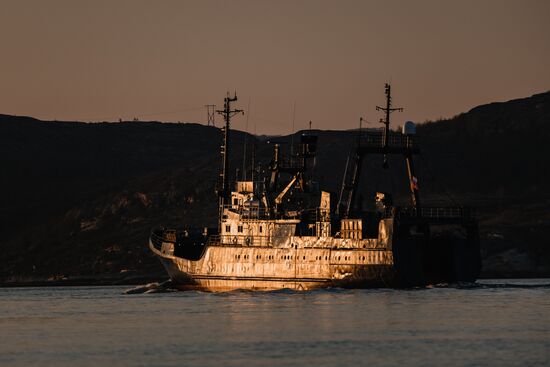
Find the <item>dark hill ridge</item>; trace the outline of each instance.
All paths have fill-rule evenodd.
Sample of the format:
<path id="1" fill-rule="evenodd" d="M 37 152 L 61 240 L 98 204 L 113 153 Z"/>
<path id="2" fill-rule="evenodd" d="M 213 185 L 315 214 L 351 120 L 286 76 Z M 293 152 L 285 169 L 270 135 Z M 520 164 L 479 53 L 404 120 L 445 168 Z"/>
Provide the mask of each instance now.
<path id="1" fill-rule="evenodd" d="M 0 160 L 4 173 L 1 182 L 0 228 L 4 234 L 0 246 L 1 279 L 37 279 L 58 276 L 100 278 L 110 275 L 116 278 L 162 273 L 162 269 L 146 248 L 148 233 L 151 227 L 159 225 L 173 226 L 214 224 L 216 214 L 214 188 L 219 166 L 220 133 L 218 129 L 196 124 L 170 124 L 155 122 L 133 122 L 111 123 L 46 122 L 24 117 L 0 115 Z M 487 275 L 507 276 L 530 275 L 550 275 L 550 176 L 545 174 L 550 162 L 550 92 L 528 98 L 477 107 L 452 119 L 424 124 L 418 127 L 423 154 L 417 161 L 423 198 L 427 201 L 465 202 L 477 206 L 481 217 L 485 270 Z M 354 137 L 354 131 L 319 131 L 319 154 L 317 176 L 324 186 L 336 192 L 339 188 L 345 161 Z M 387 172 L 381 169 L 381 159 L 369 158 L 363 179 L 363 196 L 369 200 L 376 190 L 397 191 L 405 201 L 406 187 L 403 163 L 393 160 Z M 268 164 L 272 148 L 267 140 L 247 135 L 247 141 L 256 143 L 258 160 Z M 241 167 L 244 132 L 233 132 L 233 168 Z M 291 141 L 287 135 L 276 140 Z"/>
<path id="2" fill-rule="evenodd" d="M 442 176 L 455 191 L 463 191 L 491 193 L 496 191 L 515 194 L 522 193 L 528 194 L 533 190 L 547 195 L 550 191 L 546 188 L 550 182 L 550 175 L 544 174 L 550 159 L 550 93 L 546 92 L 527 98 L 501 103 L 494 103 L 477 107 L 452 119 L 425 124 L 420 127 L 418 132 L 422 139 L 425 153 L 430 156 L 434 166 L 438 168 L 438 175 Z M 480 180 L 465 180 L 463 176 L 468 172 Z M 444 164 L 452 161 L 456 164 Z"/>

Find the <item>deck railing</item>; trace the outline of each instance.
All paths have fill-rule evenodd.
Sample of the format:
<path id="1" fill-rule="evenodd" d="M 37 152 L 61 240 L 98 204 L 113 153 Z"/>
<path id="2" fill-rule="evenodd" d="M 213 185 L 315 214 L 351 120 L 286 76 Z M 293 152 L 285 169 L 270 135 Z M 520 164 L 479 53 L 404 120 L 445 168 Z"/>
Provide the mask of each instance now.
<path id="1" fill-rule="evenodd" d="M 476 215 L 475 208 L 467 207 L 421 207 L 420 217 L 438 220 L 468 220 L 475 219 Z M 413 207 L 392 207 L 390 208 L 386 208 L 384 215 L 385 218 L 398 217 L 418 217 L 417 209 Z"/>
<path id="2" fill-rule="evenodd" d="M 329 217 L 329 209 L 314 208 L 291 211 L 286 211 L 283 216 L 275 216 L 269 211 L 262 207 L 241 205 L 224 205 L 224 209 L 228 209 L 240 215 L 242 219 L 258 220 L 279 219 L 297 219 L 306 217 L 314 221 L 322 221 Z"/>
<path id="3" fill-rule="evenodd" d="M 383 129 L 378 130 L 370 130 L 360 133 L 359 143 L 361 147 L 382 148 L 385 144 L 385 134 Z M 418 141 L 416 136 L 404 135 L 400 133 L 394 132 L 390 132 L 388 139 L 388 147 L 395 148 L 418 149 Z"/>

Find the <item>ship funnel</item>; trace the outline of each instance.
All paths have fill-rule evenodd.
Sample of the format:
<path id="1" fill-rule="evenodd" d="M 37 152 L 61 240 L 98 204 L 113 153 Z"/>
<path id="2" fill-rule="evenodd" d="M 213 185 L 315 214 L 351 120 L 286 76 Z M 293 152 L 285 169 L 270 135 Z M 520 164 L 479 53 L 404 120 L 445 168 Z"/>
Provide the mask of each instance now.
<path id="1" fill-rule="evenodd" d="M 416 133 L 416 125 L 411 121 L 406 121 L 402 129 L 402 134 L 410 136 L 411 135 L 415 135 Z"/>

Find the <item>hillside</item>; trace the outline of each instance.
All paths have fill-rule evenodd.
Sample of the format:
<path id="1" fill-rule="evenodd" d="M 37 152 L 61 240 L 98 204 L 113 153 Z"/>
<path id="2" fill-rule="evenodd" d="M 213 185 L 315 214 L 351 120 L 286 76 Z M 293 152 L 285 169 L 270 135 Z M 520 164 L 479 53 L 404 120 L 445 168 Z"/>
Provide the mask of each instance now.
<path id="1" fill-rule="evenodd" d="M 117 279 L 164 276 L 160 264 L 149 253 L 146 246 L 149 229 L 154 226 L 213 225 L 216 213 L 214 187 L 219 165 L 220 134 L 218 129 L 195 124 L 172 124 L 153 122 L 133 122 L 88 124 L 75 122 L 47 122 L 24 117 L 0 115 L 0 162 L 4 173 L 1 181 L 0 228 L 3 234 L 0 244 L 0 279 L 20 281 L 53 278 Z M 542 93 L 528 98 L 480 106 L 451 119 L 423 124 L 418 129 L 423 154 L 417 161 L 422 195 L 426 202 L 459 202 L 476 206 L 481 220 L 482 241 L 485 276 L 550 276 L 550 175 L 545 175 L 550 158 L 550 93 Z M 354 131 L 319 131 L 319 156 L 316 170 L 319 181 L 333 192 L 338 190 Z M 404 166 L 397 160 L 392 160 L 388 171 L 382 170 L 380 158 L 370 158 L 362 178 L 364 198 L 370 198 L 376 190 L 395 191 L 402 202 L 407 199 Z M 268 141 L 247 135 L 247 143 L 256 142 L 258 160 L 265 166 L 269 161 L 272 148 Z M 245 133 L 233 132 L 235 167 L 240 167 Z M 290 136 L 275 139 L 290 142 Z"/>

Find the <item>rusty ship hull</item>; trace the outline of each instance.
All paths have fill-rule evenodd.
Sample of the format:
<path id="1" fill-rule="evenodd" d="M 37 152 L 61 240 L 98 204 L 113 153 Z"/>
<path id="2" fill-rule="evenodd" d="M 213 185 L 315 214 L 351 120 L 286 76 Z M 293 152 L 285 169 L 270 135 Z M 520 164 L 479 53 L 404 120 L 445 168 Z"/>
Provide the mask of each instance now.
<path id="1" fill-rule="evenodd" d="M 220 291 L 243 290 L 262 290 L 267 291 L 281 289 L 306 290 L 334 287 L 342 288 L 421 287 L 431 284 L 465 282 L 475 282 L 479 274 L 481 263 L 476 225 L 467 226 L 466 236 L 448 235 L 441 237 L 411 234 L 411 229 L 420 226 L 417 220 L 402 220 L 386 219 L 379 222 L 379 237 L 363 239 L 306 236 L 270 237 L 258 237 L 229 235 L 199 236 L 180 236 L 177 231 L 160 229 L 152 232 L 149 242 L 150 249 L 160 260 L 176 288 L 183 290 Z"/>
<path id="2" fill-rule="evenodd" d="M 150 248 L 158 257 L 165 268 L 176 288 L 183 290 L 219 291 L 244 290 L 262 290 L 267 291 L 281 289 L 308 290 L 331 287 L 358 288 L 391 287 L 395 285 L 395 275 L 392 252 L 387 249 L 347 249 L 335 250 L 328 248 L 301 248 L 297 246 L 288 248 L 249 247 L 229 245 L 206 247 L 201 259 L 195 261 L 171 255 L 171 246 L 166 243 L 160 250 L 150 241 Z"/>

